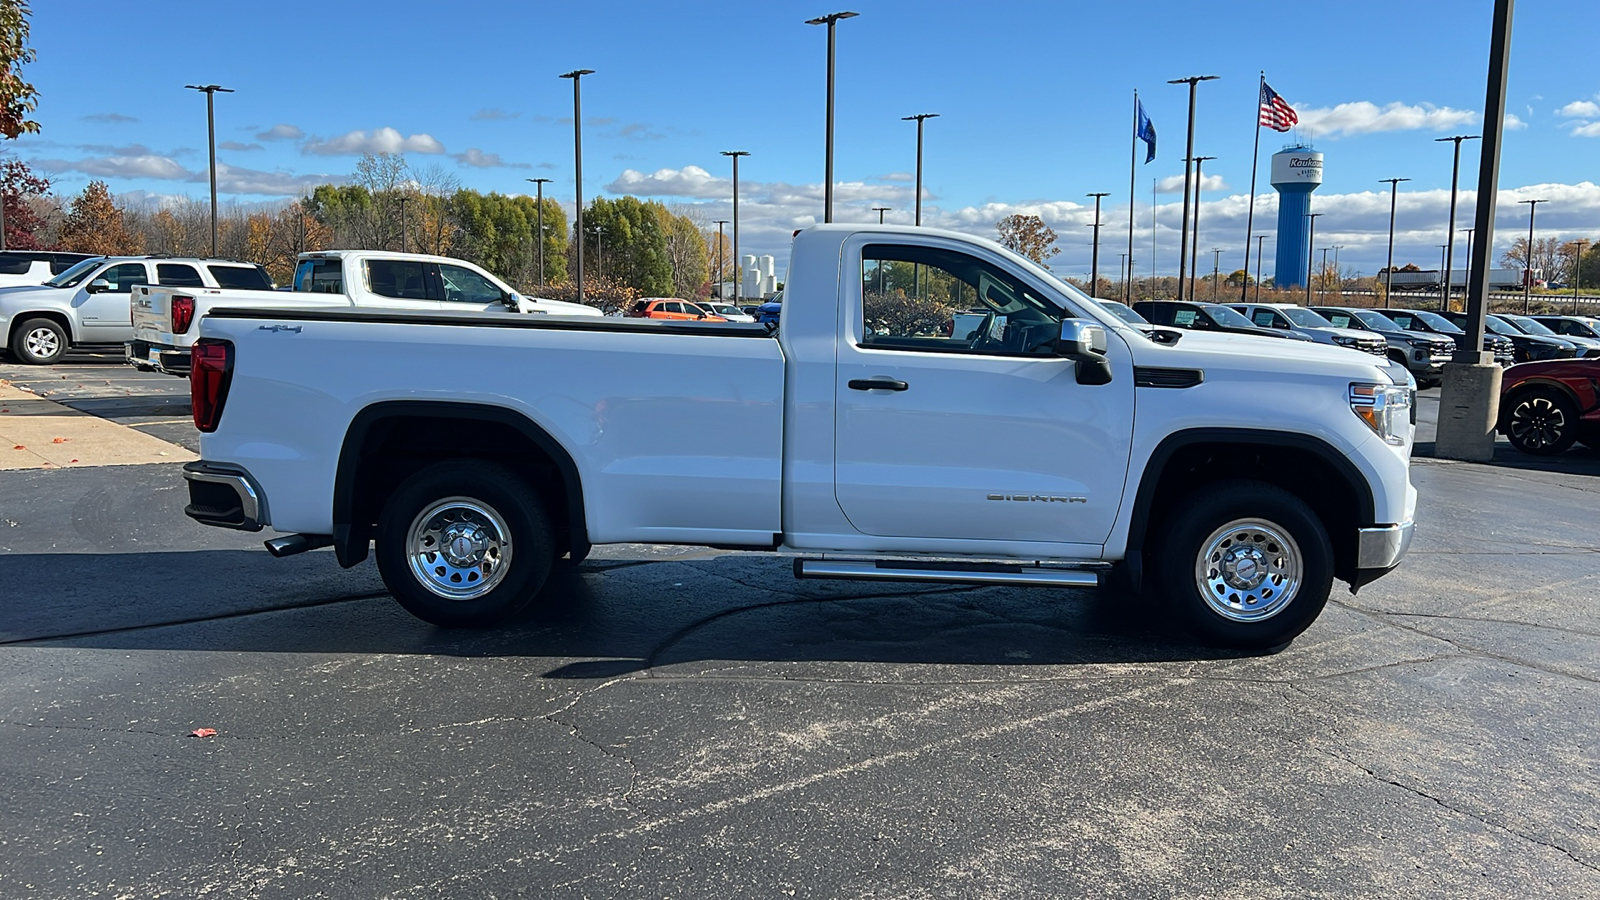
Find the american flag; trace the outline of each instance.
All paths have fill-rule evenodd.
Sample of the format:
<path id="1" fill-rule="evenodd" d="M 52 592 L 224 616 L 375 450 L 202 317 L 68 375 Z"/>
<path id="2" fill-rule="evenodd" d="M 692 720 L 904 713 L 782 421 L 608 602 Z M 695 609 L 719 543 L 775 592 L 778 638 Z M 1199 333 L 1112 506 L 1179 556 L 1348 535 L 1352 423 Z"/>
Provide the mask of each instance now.
<path id="1" fill-rule="evenodd" d="M 1298 117 L 1290 105 L 1263 80 L 1261 86 L 1259 123 L 1279 132 L 1285 132 L 1298 123 Z"/>

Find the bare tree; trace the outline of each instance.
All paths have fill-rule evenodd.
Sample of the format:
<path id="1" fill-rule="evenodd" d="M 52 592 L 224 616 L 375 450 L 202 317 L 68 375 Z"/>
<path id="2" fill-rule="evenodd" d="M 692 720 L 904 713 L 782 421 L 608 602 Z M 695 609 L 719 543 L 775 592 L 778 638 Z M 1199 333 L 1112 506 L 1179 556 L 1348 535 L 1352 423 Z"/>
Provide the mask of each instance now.
<path id="1" fill-rule="evenodd" d="M 996 223 L 1000 243 L 1007 248 L 1034 261 L 1048 269 L 1047 260 L 1061 252 L 1059 248 L 1054 246 L 1057 239 L 1056 233 L 1044 223 L 1040 216 L 1015 214 L 1003 219 Z"/>

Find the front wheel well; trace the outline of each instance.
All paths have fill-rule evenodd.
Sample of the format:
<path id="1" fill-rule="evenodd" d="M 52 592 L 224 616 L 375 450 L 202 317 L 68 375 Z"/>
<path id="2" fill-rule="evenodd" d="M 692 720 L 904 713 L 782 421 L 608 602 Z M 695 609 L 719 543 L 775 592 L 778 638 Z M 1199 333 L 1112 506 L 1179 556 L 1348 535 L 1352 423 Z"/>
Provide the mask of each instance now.
<path id="1" fill-rule="evenodd" d="M 1268 443 L 1246 440 L 1198 441 L 1181 445 L 1152 463 L 1141 489 L 1130 534 L 1129 549 L 1141 551 L 1164 524 L 1200 488 L 1225 480 L 1244 479 L 1263 482 L 1279 487 L 1304 501 L 1324 524 L 1334 551 L 1336 576 L 1347 581 L 1355 579 L 1359 528 L 1372 523 L 1372 494 L 1364 480 L 1343 457 L 1333 456 L 1334 451 L 1317 449 L 1310 439 L 1285 436 L 1285 441 Z"/>
<path id="2" fill-rule="evenodd" d="M 26 322 L 33 319 L 47 319 L 61 326 L 68 338 L 69 343 L 75 343 L 76 339 L 70 318 L 65 314 L 58 311 L 42 310 L 38 311 L 20 313 L 12 317 L 10 328 L 7 334 L 7 349 L 14 348 L 16 341 L 16 336 Z"/>

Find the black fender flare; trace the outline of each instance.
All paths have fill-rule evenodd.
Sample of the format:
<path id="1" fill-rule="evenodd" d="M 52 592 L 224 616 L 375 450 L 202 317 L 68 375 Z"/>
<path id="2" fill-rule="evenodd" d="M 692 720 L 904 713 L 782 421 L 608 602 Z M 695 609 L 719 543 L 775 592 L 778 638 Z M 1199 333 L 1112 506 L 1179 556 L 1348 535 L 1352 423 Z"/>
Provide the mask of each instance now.
<path id="1" fill-rule="evenodd" d="M 377 402 L 359 411 L 348 426 L 339 454 L 333 496 L 333 541 L 339 565 L 348 568 L 366 559 L 370 537 L 367 526 L 355 523 L 356 486 L 361 460 L 361 449 L 372 430 L 386 420 L 397 418 L 449 418 L 490 422 L 509 426 L 526 437 L 552 459 L 562 476 L 569 514 L 570 545 L 575 558 L 590 546 L 579 471 L 570 453 L 542 427 L 518 411 L 488 404 L 448 401 L 394 400 Z"/>

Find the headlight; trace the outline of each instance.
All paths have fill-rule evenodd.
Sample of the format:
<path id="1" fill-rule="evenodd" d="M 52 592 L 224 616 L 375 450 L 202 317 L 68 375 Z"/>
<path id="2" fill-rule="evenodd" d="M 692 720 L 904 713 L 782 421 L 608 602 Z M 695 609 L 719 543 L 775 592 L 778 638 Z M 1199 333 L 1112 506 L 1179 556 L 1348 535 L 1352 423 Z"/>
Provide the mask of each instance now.
<path id="1" fill-rule="evenodd" d="M 1335 343 L 1341 346 L 1350 347 L 1358 345 L 1359 339 L 1354 337 L 1343 335 L 1334 335 L 1332 338 Z"/>
<path id="2" fill-rule="evenodd" d="M 1352 411 L 1360 418 L 1381 438 L 1390 445 L 1400 446 L 1405 443 L 1406 430 L 1410 422 L 1411 392 L 1405 387 L 1367 383 L 1351 383 L 1349 390 L 1349 400 Z"/>

